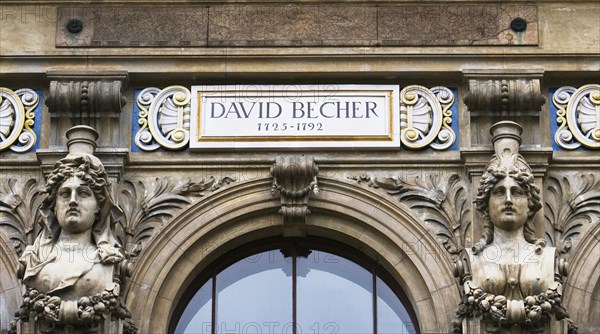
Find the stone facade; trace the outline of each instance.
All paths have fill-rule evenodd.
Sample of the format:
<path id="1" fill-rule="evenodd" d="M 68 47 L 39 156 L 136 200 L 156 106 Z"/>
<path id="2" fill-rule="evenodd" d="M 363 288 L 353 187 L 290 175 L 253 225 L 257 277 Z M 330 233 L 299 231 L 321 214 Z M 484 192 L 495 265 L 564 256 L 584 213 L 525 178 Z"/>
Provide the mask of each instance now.
<path id="1" fill-rule="evenodd" d="M 18 277 L 19 257 L 38 235 L 39 208 L 44 197 L 41 190 L 56 161 L 67 155 L 66 130 L 77 125 L 89 125 L 99 132 L 95 154 L 105 166 L 111 194 L 123 211 L 123 218 L 115 230 L 130 262 L 124 269 L 129 279 L 121 289 L 123 299 L 141 333 L 167 333 L 176 308 L 198 275 L 229 251 L 269 237 L 320 237 L 340 242 L 381 263 L 406 294 L 423 333 L 449 332 L 462 292 L 454 273 L 454 262 L 481 237 L 483 225 L 473 202 L 486 165 L 494 152 L 490 127 L 500 121 L 515 121 L 523 127 L 520 153 L 531 168 L 543 207 L 532 220 L 537 234 L 568 263 L 561 302 L 582 334 L 600 331 L 600 162 L 598 148 L 600 138 L 600 96 L 598 92 L 600 5 L 594 1 L 534 1 L 530 2 L 448 1 L 317 2 L 219 1 L 108 1 L 98 5 L 75 1 L 3 1 L 0 7 L 0 83 L 3 101 L 0 115 L 0 324 L 3 334 L 22 302 L 24 290 Z M 338 150 L 299 149 L 192 151 L 179 147 L 143 151 L 135 144 L 140 108 L 138 93 L 145 88 L 200 85 L 255 85 L 260 84 L 392 84 L 401 86 L 448 87 L 453 91 L 455 146 L 437 150 L 427 145 L 386 151 L 364 149 Z"/>

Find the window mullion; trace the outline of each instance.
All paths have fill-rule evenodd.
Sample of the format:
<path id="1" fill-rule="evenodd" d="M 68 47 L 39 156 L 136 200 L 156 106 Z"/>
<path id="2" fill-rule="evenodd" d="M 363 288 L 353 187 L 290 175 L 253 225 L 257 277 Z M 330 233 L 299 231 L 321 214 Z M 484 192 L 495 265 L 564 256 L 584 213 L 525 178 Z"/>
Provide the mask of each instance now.
<path id="1" fill-rule="evenodd" d="M 376 334 L 378 333 L 377 314 L 377 274 L 375 266 L 372 270 L 372 283 L 373 305 L 373 333 Z"/>
<path id="2" fill-rule="evenodd" d="M 292 257 L 292 262 L 293 260 L 292 267 L 292 304 L 293 330 L 293 334 L 297 334 L 297 258 L 295 254 Z"/>
<path id="3" fill-rule="evenodd" d="M 214 272 L 212 279 L 212 303 L 211 308 L 212 306 L 212 312 L 211 317 L 212 315 L 211 324 L 212 322 L 211 331 L 212 334 L 216 334 L 216 327 L 217 329 L 216 322 L 216 315 L 217 309 L 216 311 L 217 303 L 217 281 L 216 283 L 217 278 L 217 274 L 215 273 Z"/>

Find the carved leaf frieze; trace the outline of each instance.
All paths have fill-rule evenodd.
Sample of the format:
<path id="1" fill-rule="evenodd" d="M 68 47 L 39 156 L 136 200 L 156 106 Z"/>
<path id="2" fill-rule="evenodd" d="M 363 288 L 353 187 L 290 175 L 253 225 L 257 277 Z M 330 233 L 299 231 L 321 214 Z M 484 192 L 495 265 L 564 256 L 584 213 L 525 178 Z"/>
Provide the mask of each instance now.
<path id="1" fill-rule="evenodd" d="M 436 235 L 447 251 L 452 255 L 456 255 L 464 248 L 466 233 L 471 223 L 470 218 L 470 202 L 468 196 L 466 183 L 456 173 L 446 177 L 431 176 L 424 179 L 417 177 L 411 182 L 404 180 L 398 176 L 381 178 L 372 177 L 365 175 L 348 177 L 360 183 L 365 183 L 368 187 L 385 189 L 386 193 L 395 197 L 402 203 L 418 214 L 432 233 Z"/>
<path id="2" fill-rule="evenodd" d="M 164 177 L 144 180 L 126 177 L 121 185 L 119 203 L 124 212 L 127 226 L 124 227 L 127 240 L 122 240 L 133 257 L 137 256 L 141 250 L 142 245 L 150 239 L 156 230 L 161 228 L 180 211 L 194 202 L 194 197 L 200 197 L 205 196 L 206 192 L 214 191 L 237 180 L 228 176 L 218 180 L 211 176 L 197 183 L 185 178 L 176 180 Z"/>
<path id="3" fill-rule="evenodd" d="M 546 228 L 546 238 L 550 244 L 558 248 L 561 253 L 568 253 L 576 241 L 584 226 L 588 224 L 596 224 L 600 222 L 600 177 L 590 173 L 576 176 L 567 176 L 549 175 L 545 183 L 545 209 L 544 213 Z"/>
<path id="4" fill-rule="evenodd" d="M 12 178 L 8 179 L 0 180 L 0 221 L 1 233 L 11 241 L 15 249 L 16 254 L 20 256 L 27 244 L 30 244 L 33 240 L 35 224 L 39 218 L 39 210 L 43 197 L 37 180 L 31 179 L 24 182 Z"/>

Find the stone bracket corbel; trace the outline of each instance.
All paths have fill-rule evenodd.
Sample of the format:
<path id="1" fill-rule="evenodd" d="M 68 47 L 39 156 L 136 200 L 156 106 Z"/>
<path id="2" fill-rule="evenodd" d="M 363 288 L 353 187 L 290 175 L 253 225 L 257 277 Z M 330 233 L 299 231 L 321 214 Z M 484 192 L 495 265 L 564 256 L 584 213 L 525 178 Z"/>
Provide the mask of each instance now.
<path id="1" fill-rule="evenodd" d="M 47 76 L 49 83 L 49 91 L 45 102 L 50 113 L 87 114 L 120 113 L 126 101 L 121 92 L 127 87 L 128 81 L 128 72 L 48 72 Z"/>
<path id="2" fill-rule="evenodd" d="M 310 212 L 308 205 L 309 198 L 311 193 L 318 194 L 319 189 L 317 183 L 318 167 L 313 157 L 303 156 L 284 157 L 278 156 L 269 173 L 273 176 L 272 195 L 280 194 L 281 206 L 279 213 L 283 216 L 284 224 L 284 237 L 291 237 L 306 236 L 306 221 L 307 217 Z"/>
<path id="3" fill-rule="evenodd" d="M 98 143 L 98 147 L 124 148 L 129 146 L 124 131 L 121 126 L 121 119 L 123 107 L 126 103 L 126 99 L 123 93 L 128 83 L 128 73 L 124 71 L 104 71 L 100 72 L 86 71 L 76 72 L 52 71 L 47 73 L 47 78 L 49 82 L 49 87 L 45 103 L 49 111 L 51 133 L 46 138 L 48 147 L 64 147 L 66 143 L 63 133 L 71 127 L 79 125 L 91 126 L 103 135 Z"/>
<path id="4" fill-rule="evenodd" d="M 495 72 L 491 71 L 465 70 L 463 74 L 468 90 L 464 97 L 464 102 L 470 113 L 479 112 L 494 116 L 513 116 L 525 114 L 538 114 L 541 110 L 542 105 L 546 102 L 544 96 L 541 92 L 541 80 L 543 76 L 543 70 L 522 70 Z"/>

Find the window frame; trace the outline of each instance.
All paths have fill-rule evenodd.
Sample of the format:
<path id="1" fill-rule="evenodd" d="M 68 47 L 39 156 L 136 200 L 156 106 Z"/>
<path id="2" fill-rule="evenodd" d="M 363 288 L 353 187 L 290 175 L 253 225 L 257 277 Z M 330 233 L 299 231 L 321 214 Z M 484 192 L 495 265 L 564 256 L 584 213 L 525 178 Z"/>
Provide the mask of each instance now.
<path id="1" fill-rule="evenodd" d="M 215 330 L 216 314 L 215 309 L 216 279 L 218 274 L 230 266 L 247 257 L 270 250 L 282 250 L 286 256 L 302 256 L 309 251 L 321 251 L 342 257 L 354 263 L 371 273 L 373 290 L 373 333 L 377 327 L 377 286 L 376 281 L 379 277 L 397 296 L 407 312 L 416 334 L 420 334 L 420 328 L 416 314 L 408 297 L 404 291 L 388 272 L 379 262 L 356 249 L 337 241 L 320 237 L 287 238 L 279 237 L 272 237 L 251 242 L 232 249 L 209 264 L 191 283 L 178 301 L 169 321 L 169 333 L 174 333 L 183 313 L 199 289 L 212 278 L 211 318 L 213 334 Z M 296 268 L 298 262 L 294 259 L 292 267 L 292 287 L 293 291 L 292 308 L 293 323 L 296 324 L 297 306 L 296 295 L 297 285 L 296 281 L 297 277 Z M 297 328 L 292 325 L 295 334 Z"/>

